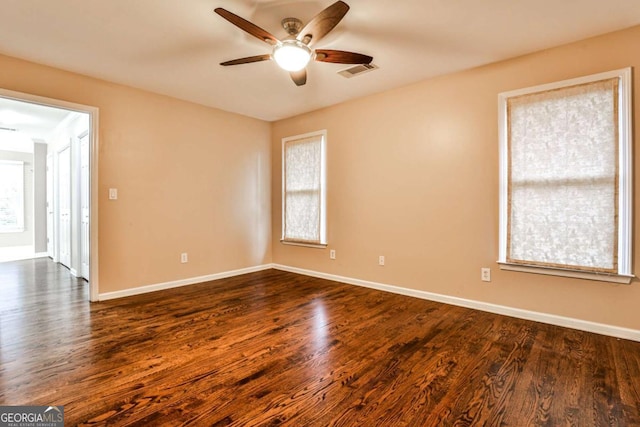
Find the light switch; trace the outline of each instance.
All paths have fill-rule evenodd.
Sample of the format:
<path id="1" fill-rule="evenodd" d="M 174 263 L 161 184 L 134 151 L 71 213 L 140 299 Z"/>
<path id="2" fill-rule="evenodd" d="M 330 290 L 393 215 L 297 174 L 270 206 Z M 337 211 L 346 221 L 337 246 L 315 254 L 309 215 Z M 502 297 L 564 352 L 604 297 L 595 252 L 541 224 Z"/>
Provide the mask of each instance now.
<path id="1" fill-rule="evenodd" d="M 117 188 L 110 188 L 109 191 L 109 200 L 117 200 L 118 196 L 118 192 Z"/>

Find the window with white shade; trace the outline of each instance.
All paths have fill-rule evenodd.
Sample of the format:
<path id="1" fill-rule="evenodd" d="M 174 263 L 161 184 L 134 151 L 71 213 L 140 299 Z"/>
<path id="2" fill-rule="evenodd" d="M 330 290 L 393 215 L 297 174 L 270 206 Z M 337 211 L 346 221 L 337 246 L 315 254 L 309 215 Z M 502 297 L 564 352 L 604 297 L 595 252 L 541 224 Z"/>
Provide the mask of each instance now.
<path id="1" fill-rule="evenodd" d="M 282 220 L 283 224 L 282 239 L 283 243 L 293 243 L 313 246 L 318 245 L 326 245 L 326 190 L 325 186 L 326 152 L 326 131 L 321 131 L 283 139 L 283 216 Z"/>
<path id="2" fill-rule="evenodd" d="M 0 232 L 20 232 L 24 231 L 24 163 L 21 161 L 14 161 L 0 160 Z"/>
<path id="3" fill-rule="evenodd" d="M 499 261 L 505 269 L 629 283 L 631 276 L 631 200 L 632 196 L 631 163 L 631 73 L 629 68 L 557 83 L 500 94 L 500 246 Z"/>

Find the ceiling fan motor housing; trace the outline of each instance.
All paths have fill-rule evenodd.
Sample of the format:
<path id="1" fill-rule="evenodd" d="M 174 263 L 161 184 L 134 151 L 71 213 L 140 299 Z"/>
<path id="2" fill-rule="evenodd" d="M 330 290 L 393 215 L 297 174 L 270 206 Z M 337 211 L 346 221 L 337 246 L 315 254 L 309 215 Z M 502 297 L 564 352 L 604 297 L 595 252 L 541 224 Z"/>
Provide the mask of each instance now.
<path id="1" fill-rule="evenodd" d="M 290 17 L 284 18 L 281 22 L 281 24 L 287 33 L 291 36 L 296 36 L 300 31 L 302 27 L 302 21 L 296 18 Z"/>

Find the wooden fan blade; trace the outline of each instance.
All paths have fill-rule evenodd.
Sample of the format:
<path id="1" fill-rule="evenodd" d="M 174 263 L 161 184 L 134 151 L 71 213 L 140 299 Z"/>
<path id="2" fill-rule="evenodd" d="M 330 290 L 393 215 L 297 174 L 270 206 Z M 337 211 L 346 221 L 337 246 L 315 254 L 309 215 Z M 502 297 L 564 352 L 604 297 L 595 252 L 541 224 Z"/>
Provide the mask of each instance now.
<path id="1" fill-rule="evenodd" d="M 225 66 L 244 64 L 270 60 L 272 55 L 268 54 L 263 54 L 265 55 L 260 55 L 242 58 L 226 61 L 219 64 Z"/>
<path id="2" fill-rule="evenodd" d="M 344 1 L 337 1 L 337 2 L 328 7 L 318 14 L 298 33 L 297 40 L 301 41 L 309 46 L 317 42 L 333 29 L 342 19 L 349 9 L 349 7 Z"/>
<path id="3" fill-rule="evenodd" d="M 270 44 L 274 45 L 280 41 L 277 38 L 265 30 L 246 20 L 222 8 L 216 8 L 214 11 L 222 17 L 238 27 L 243 30 L 257 38 Z"/>
<path id="4" fill-rule="evenodd" d="M 302 69 L 302 70 L 294 72 L 290 72 L 290 75 L 292 79 L 297 86 L 301 86 L 306 84 L 307 78 L 307 74 L 306 69 Z"/>
<path id="5" fill-rule="evenodd" d="M 368 64 L 372 62 L 373 58 L 370 56 L 357 53 L 337 50 L 323 49 L 316 49 L 315 61 L 344 64 Z"/>

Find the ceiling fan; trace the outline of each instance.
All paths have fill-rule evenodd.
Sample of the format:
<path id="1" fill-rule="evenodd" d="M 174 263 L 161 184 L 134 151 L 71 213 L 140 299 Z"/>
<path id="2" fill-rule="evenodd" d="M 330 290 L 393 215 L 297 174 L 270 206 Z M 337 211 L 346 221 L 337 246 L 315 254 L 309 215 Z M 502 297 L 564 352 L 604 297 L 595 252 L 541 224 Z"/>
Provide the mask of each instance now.
<path id="1" fill-rule="evenodd" d="M 223 62 L 219 65 L 227 66 L 251 63 L 274 59 L 279 66 L 289 72 L 292 79 L 296 85 L 301 86 L 306 83 L 307 77 L 306 66 L 311 59 L 322 62 L 345 64 L 369 64 L 374 58 L 363 54 L 338 50 L 324 49 L 318 49 L 312 50 L 311 47 L 329 33 L 342 19 L 350 8 L 344 1 L 337 1 L 322 11 L 303 27 L 301 21 L 296 18 L 286 18 L 281 21 L 282 25 L 289 35 L 285 40 L 280 40 L 265 30 L 223 8 L 216 8 L 215 12 L 233 24 L 255 37 L 273 46 L 272 53 L 236 59 Z"/>

